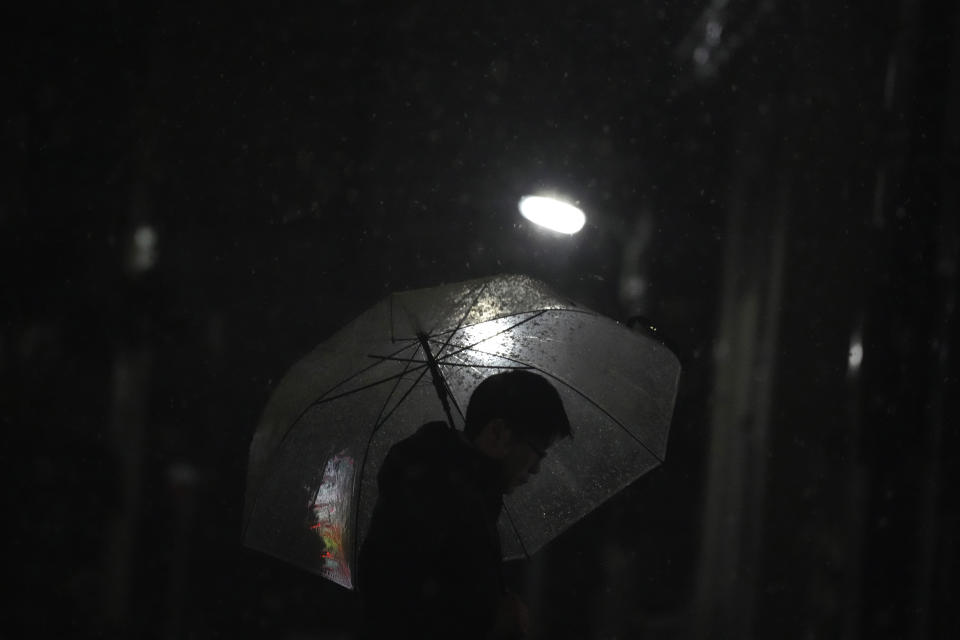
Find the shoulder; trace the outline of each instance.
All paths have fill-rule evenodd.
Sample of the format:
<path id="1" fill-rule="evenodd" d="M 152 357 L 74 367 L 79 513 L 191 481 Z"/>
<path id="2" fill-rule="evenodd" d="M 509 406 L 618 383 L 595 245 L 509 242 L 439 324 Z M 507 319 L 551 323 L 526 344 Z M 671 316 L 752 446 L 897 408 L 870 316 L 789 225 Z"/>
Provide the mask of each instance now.
<path id="1" fill-rule="evenodd" d="M 423 425 L 412 435 L 394 444 L 388 452 L 379 473 L 381 481 L 422 476 L 447 465 L 456 447 L 459 436 L 443 422 L 431 422 Z"/>
<path id="2" fill-rule="evenodd" d="M 407 459 L 427 459 L 447 452 L 454 447 L 458 439 L 456 432 L 448 427 L 445 422 L 429 422 L 420 427 L 414 434 L 394 444 L 390 449 L 388 457 Z"/>
<path id="3" fill-rule="evenodd" d="M 432 421 L 421 426 L 418 430 L 409 440 L 416 439 L 424 441 L 448 442 L 454 440 L 457 432 L 449 426 L 446 422 L 438 421 Z"/>

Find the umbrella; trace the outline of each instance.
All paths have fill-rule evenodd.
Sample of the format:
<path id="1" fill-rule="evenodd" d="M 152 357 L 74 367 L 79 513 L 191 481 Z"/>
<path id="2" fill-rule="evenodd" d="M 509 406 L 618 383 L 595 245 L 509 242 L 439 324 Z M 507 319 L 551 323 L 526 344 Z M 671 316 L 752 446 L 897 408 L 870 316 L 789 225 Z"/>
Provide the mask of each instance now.
<path id="1" fill-rule="evenodd" d="M 556 443 L 536 479 L 505 498 L 499 528 L 505 559 L 528 556 L 607 499 L 664 460 L 680 370 L 678 358 L 649 332 L 636 331 L 553 293 L 547 285 L 525 276 L 507 275 L 397 293 L 370 308 L 292 367 L 273 393 L 251 442 L 243 532 L 243 543 L 353 589 L 356 554 L 368 526 L 377 494 L 376 473 L 390 446 L 413 433 L 426 422 L 444 417 L 460 429 L 470 393 L 483 378 L 506 369 L 530 369 L 548 378 L 559 391 L 575 435 Z"/>

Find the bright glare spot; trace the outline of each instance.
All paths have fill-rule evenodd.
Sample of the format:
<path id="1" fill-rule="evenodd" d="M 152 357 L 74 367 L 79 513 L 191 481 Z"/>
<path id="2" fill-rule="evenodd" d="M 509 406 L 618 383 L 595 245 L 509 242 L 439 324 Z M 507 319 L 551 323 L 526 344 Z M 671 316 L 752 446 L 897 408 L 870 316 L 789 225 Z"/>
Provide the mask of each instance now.
<path id="1" fill-rule="evenodd" d="M 134 243 L 139 250 L 150 250 L 156 245 L 156 233 L 150 226 L 141 226 L 134 232 Z"/>
<path id="2" fill-rule="evenodd" d="M 700 46 L 695 49 L 693 55 L 694 61 L 699 65 L 704 65 L 708 63 L 710 58 L 710 52 L 706 47 Z"/>
<path id="3" fill-rule="evenodd" d="M 857 372 L 862 362 L 863 356 L 863 345 L 859 338 L 854 338 L 850 346 L 848 360 L 849 372 L 853 373 Z"/>
<path id="4" fill-rule="evenodd" d="M 714 46 L 719 43 L 723 29 L 723 25 L 719 22 L 715 20 L 711 20 L 706 24 L 705 35 L 707 44 Z"/>
<path id="5" fill-rule="evenodd" d="M 564 234 L 574 234 L 581 230 L 585 223 L 585 215 L 580 209 L 572 205 L 550 197 L 538 196 L 526 196 L 520 200 L 519 206 L 521 214 L 527 219 L 536 224 Z"/>
<path id="6" fill-rule="evenodd" d="M 515 342 L 509 330 L 516 322 L 515 316 L 508 318 L 502 318 L 462 328 L 463 335 L 462 343 L 470 348 L 473 354 L 479 358 L 482 363 L 487 359 L 482 356 L 494 356 L 511 353 Z"/>
<path id="7" fill-rule="evenodd" d="M 621 282 L 621 294 L 623 298 L 630 300 L 635 300 L 643 297 L 647 288 L 646 280 L 641 275 L 628 275 L 623 278 Z"/>
<path id="8" fill-rule="evenodd" d="M 132 240 L 131 265 L 135 271 L 146 271 L 150 269 L 155 265 L 157 257 L 157 233 L 153 228 L 147 225 L 142 225 L 135 230 Z"/>

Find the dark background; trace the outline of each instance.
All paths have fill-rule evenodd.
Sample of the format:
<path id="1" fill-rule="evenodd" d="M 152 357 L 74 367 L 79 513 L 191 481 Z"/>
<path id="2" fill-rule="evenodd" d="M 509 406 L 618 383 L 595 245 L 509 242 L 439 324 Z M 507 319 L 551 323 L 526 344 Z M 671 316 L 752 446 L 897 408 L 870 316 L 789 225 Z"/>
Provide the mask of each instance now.
<path id="1" fill-rule="evenodd" d="M 293 7 L 157 3 L 55 3 L 5 11 L 3 170 L 0 174 L 0 265 L 3 281 L 0 365 L 10 597 L 3 604 L 3 635 L 199 638 L 216 637 L 349 638 L 358 609 L 355 594 L 240 546 L 246 448 L 270 391 L 290 364 L 389 291 L 502 273 L 527 273 L 612 318 L 648 315 L 675 348 L 684 366 L 667 461 L 526 562 L 509 567 L 545 638 L 957 638 L 957 380 L 956 329 L 960 26 L 957 3 L 716 0 L 693 2 L 386 2 L 340 0 Z M 546 188 L 579 202 L 589 219 L 573 238 L 534 229 L 516 213 L 519 197 Z"/>

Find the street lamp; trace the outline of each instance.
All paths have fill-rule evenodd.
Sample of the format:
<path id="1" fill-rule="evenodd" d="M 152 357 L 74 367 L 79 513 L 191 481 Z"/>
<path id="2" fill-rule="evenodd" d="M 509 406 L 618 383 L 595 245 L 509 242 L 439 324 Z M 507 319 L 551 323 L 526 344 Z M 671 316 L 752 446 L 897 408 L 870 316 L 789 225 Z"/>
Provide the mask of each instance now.
<path id="1" fill-rule="evenodd" d="M 572 235 L 581 230 L 585 223 L 585 216 L 582 210 L 575 206 L 552 197 L 542 196 L 524 196 L 519 203 L 519 208 L 522 215 L 531 222 L 563 234 Z"/>

